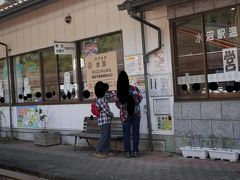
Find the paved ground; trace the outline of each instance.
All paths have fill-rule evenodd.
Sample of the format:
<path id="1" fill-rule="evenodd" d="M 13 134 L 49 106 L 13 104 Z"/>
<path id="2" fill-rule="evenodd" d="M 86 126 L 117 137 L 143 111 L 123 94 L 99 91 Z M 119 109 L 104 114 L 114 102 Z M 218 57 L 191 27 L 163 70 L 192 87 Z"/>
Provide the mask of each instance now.
<path id="1" fill-rule="evenodd" d="M 119 153 L 112 157 L 108 157 L 104 159 L 97 159 L 93 157 L 94 151 L 88 148 L 80 148 L 76 151 L 73 151 L 73 146 L 61 145 L 47 147 L 43 147 L 34 145 L 33 142 L 19 141 L 0 141 L 0 168 L 6 168 L 49 179 L 66 179 L 89 180 L 194 180 L 240 180 L 240 162 L 232 163 L 227 161 L 213 160 L 204 160 L 185 158 L 177 155 L 170 157 L 159 152 L 148 152 L 142 153 L 140 157 L 127 159 L 125 158 L 123 153 Z"/>

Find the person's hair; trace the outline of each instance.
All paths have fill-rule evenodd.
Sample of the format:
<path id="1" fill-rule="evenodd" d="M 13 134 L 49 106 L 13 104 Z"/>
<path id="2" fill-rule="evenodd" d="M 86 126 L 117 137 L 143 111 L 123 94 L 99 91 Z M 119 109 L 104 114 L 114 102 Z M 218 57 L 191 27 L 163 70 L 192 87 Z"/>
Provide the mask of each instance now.
<path id="1" fill-rule="evenodd" d="M 106 93 L 109 89 L 109 87 L 108 83 L 104 83 L 104 88 Z"/>
<path id="2" fill-rule="evenodd" d="M 129 81 L 127 73 L 125 71 L 121 71 L 118 76 L 117 83 L 117 95 L 121 104 L 125 104 L 127 101 L 128 96 L 129 92 Z"/>
<path id="3" fill-rule="evenodd" d="M 134 114 L 135 106 L 135 100 L 133 95 L 129 95 L 127 99 L 127 111 L 130 116 Z"/>
<path id="4" fill-rule="evenodd" d="M 104 83 L 102 81 L 98 81 L 95 85 L 94 89 L 95 95 L 98 97 L 96 98 L 100 98 L 104 97 L 106 91 L 105 90 Z"/>

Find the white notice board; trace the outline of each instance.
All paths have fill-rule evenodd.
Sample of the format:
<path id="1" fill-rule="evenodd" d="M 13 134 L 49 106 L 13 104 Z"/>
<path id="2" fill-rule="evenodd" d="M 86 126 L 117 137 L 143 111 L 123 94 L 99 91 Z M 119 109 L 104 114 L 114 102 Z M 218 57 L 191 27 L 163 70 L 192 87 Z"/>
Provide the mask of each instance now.
<path id="1" fill-rule="evenodd" d="M 154 114 L 157 115 L 169 115 L 170 113 L 170 100 L 169 98 L 165 98 L 163 99 L 153 99 L 153 104 Z"/>

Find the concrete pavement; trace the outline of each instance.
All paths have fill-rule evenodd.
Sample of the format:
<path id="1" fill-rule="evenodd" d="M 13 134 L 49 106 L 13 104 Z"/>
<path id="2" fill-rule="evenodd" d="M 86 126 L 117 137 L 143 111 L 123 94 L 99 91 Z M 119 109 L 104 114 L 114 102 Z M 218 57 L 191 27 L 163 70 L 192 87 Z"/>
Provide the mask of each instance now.
<path id="1" fill-rule="evenodd" d="M 141 153 L 140 157 L 128 159 L 124 157 L 124 153 L 120 152 L 114 156 L 103 159 L 97 159 L 93 157 L 94 150 L 85 147 L 83 148 L 79 148 L 75 151 L 73 151 L 73 147 L 68 145 L 61 145 L 46 147 L 37 146 L 32 143 L 34 142 L 18 141 L 5 141 L 0 140 L 0 168 L 5 168 L 26 173 L 32 175 L 48 179 L 60 179 L 95 180 L 194 180 L 240 180 L 240 162 L 232 163 L 227 161 L 213 160 L 208 159 L 204 160 L 185 158 L 181 156 L 177 155 L 170 157 L 165 154 L 158 152 L 147 152 Z"/>

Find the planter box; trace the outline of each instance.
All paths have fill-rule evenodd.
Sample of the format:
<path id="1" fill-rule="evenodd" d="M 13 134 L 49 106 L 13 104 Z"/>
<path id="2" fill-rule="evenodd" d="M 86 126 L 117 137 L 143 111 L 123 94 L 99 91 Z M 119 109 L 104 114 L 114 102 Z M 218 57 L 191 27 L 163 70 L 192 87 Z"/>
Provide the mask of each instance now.
<path id="1" fill-rule="evenodd" d="M 239 152 L 238 151 L 240 150 L 224 150 L 216 149 L 212 150 L 214 149 L 210 149 L 208 150 L 210 158 L 213 159 L 229 160 L 230 162 L 234 162 L 238 161 L 239 156 Z"/>
<path id="2" fill-rule="evenodd" d="M 202 148 L 202 149 L 199 147 L 180 147 L 180 149 L 184 157 L 193 157 L 193 158 L 197 157 L 201 159 L 206 159 L 208 155 L 208 151 L 206 149 Z"/>
<path id="3" fill-rule="evenodd" d="M 34 144 L 38 145 L 47 146 L 60 144 L 60 136 L 59 132 L 36 132 L 38 133 L 34 133 Z"/>

